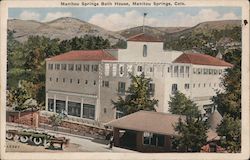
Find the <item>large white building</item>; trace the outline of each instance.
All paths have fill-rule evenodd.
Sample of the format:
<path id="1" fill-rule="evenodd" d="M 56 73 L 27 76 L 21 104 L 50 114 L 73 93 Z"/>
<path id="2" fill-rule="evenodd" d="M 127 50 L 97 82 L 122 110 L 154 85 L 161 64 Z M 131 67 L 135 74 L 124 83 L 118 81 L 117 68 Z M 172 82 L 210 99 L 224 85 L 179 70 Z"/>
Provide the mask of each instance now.
<path id="1" fill-rule="evenodd" d="M 136 75 L 144 73 L 147 76 L 152 78 L 151 90 L 153 96 L 160 101 L 157 108 L 157 112 L 168 112 L 168 103 L 171 95 L 177 90 L 183 93 L 194 101 L 199 106 L 200 110 L 210 113 L 213 109 L 213 105 L 211 99 L 215 94 L 217 90 L 222 90 L 220 83 L 224 70 L 232 65 L 224 61 L 208 55 L 195 53 L 185 53 L 177 51 L 168 51 L 163 49 L 163 42 L 153 37 L 148 36 L 145 34 L 140 34 L 127 39 L 127 49 L 109 50 L 94 50 L 72 51 L 53 57 L 46 59 L 47 68 L 46 71 L 46 111 L 59 113 L 63 111 L 67 112 L 68 116 L 80 119 L 88 119 L 103 122 L 107 122 L 121 115 L 112 105 L 111 100 L 117 100 L 118 95 L 124 95 L 126 89 L 130 86 L 129 72 Z"/>

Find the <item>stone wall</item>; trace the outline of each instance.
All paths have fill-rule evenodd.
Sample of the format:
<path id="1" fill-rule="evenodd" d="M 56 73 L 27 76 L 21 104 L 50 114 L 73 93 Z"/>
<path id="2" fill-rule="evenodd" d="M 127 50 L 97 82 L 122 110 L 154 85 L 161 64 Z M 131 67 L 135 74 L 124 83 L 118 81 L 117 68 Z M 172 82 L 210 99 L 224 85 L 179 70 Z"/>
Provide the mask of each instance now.
<path id="1" fill-rule="evenodd" d="M 62 128 L 67 129 L 63 131 L 66 131 L 68 129 L 69 132 L 75 134 L 81 135 L 85 135 L 99 137 L 104 137 L 111 132 L 111 130 L 95 126 L 78 122 L 77 122 L 66 120 L 65 119 L 59 127 Z M 51 123 L 49 119 L 49 117 L 39 115 L 39 124 L 43 124 L 50 125 Z"/>
<path id="2" fill-rule="evenodd" d="M 6 122 L 10 122 L 15 123 L 26 125 L 34 127 L 38 127 L 38 121 L 39 113 L 36 111 L 7 111 L 6 114 Z"/>

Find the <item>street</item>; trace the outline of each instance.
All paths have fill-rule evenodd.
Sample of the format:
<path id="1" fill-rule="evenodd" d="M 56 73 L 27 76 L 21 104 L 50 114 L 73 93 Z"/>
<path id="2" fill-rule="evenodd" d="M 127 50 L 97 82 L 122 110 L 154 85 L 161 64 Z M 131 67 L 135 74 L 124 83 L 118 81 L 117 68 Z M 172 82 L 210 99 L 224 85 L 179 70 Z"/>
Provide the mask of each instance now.
<path id="1" fill-rule="evenodd" d="M 70 139 L 70 143 L 68 146 L 64 147 L 64 150 L 55 150 L 45 149 L 45 147 L 41 146 L 37 146 L 26 144 L 20 143 L 22 142 L 6 140 L 6 151 L 23 152 L 39 152 L 43 151 L 48 152 L 136 152 L 134 151 L 116 147 L 114 147 L 111 149 L 109 148 L 108 141 L 104 140 L 97 139 L 69 134 L 65 133 L 46 130 L 46 133 L 57 136 L 58 137 L 63 137 L 68 138 Z M 6 129 L 14 129 L 18 130 L 19 129 L 23 129 L 23 127 L 16 126 L 13 124 L 6 124 Z M 44 129 L 39 128 L 38 131 L 44 131 Z"/>

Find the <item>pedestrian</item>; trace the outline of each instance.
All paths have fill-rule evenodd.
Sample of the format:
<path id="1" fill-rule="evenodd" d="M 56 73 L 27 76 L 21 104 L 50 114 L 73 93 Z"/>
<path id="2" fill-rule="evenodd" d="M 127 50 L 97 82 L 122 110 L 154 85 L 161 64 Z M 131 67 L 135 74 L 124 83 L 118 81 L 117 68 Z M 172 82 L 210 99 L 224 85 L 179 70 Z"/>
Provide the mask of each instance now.
<path id="1" fill-rule="evenodd" d="M 113 135 L 111 135 L 110 140 L 110 144 L 109 148 L 112 149 L 114 141 Z"/>

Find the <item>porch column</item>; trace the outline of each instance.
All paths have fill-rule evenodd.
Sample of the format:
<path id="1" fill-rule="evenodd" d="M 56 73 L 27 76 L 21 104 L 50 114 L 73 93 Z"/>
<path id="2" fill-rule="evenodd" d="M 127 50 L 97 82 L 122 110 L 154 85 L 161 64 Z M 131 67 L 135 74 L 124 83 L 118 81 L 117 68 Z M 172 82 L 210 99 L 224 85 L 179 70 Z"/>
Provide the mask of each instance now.
<path id="1" fill-rule="evenodd" d="M 80 113 L 80 117 L 83 118 L 83 98 L 81 98 L 81 106 Z"/>
<path id="2" fill-rule="evenodd" d="M 45 110 L 48 111 L 48 93 L 46 91 L 46 95 L 45 106 Z"/>
<path id="3" fill-rule="evenodd" d="M 53 112 L 56 112 L 56 94 L 54 94 L 54 101 L 53 108 Z"/>
<path id="4" fill-rule="evenodd" d="M 66 96 L 65 106 L 65 110 L 68 115 L 68 96 Z"/>

